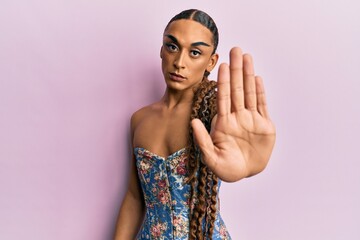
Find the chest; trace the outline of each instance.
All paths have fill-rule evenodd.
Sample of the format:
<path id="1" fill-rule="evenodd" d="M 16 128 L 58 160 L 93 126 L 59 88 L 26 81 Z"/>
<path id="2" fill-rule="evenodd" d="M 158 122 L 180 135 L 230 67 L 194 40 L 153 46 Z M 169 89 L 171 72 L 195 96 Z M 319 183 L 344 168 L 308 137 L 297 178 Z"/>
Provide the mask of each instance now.
<path id="1" fill-rule="evenodd" d="M 133 140 L 135 146 L 143 147 L 161 156 L 168 156 L 173 153 L 186 146 L 188 141 L 189 134 L 190 118 L 190 113 L 186 111 L 180 111 L 165 115 L 164 114 L 154 113 L 148 114 L 138 125 L 134 131 L 134 136 Z"/>

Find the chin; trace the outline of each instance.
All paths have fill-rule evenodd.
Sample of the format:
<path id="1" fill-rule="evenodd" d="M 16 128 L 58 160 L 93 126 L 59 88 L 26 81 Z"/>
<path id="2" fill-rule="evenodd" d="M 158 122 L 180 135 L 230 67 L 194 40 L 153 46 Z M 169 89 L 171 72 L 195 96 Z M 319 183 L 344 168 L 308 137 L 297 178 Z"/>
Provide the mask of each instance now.
<path id="1" fill-rule="evenodd" d="M 166 82 L 167 89 L 168 88 L 174 90 L 182 90 L 184 89 L 184 85 L 183 85 L 180 83 L 169 80 L 164 81 Z"/>

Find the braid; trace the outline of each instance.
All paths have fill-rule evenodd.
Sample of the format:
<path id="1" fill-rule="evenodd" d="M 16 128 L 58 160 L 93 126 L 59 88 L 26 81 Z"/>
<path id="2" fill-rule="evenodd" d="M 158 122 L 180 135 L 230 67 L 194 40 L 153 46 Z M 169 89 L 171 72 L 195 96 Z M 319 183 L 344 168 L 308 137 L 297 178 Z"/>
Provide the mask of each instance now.
<path id="1" fill-rule="evenodd" d="M 201 168 L 200 172 L 201 178 L 200 178 L 198 190 L 199 190 L 198 200 L 199 200 L 197 207 L 199 214 L 197 221 L 197 229 L 196 236 L 198 240 L 203 240 L 203 234 L 202 223 L 205 216 L 206 204 L 205 199 L 206 201 L 205 195 L 206 195 L 205 191 L 206 179 L 207 172 L 206 167 L 205 165 L 201 163 Z"/>
<path id="2" fill-rule="evenodd" d="M 211 229 L 211 198 L 207 197 L 206 200 L 207 200 L 206 211 L 206 229 L 208 229 L 209 230 L 205 230 L 209 233 L 210 237 L 212 234 L 210 227 Z M 212 191 L 212 180 L 213 174 L 208 168 L 207 171 L 208 172 L 206 182 L 207 180 L 206 188 L 206 192 L 207 196 L 212 196 L 211 189 Z"/>
<path id="3" fill-rule="evenodd" d="M 218 191 L 218 179 L 216 175 L 212 173 L 212 177 L 211 202 L 209 214 L 210 214 L 209 221 L 210 226 L 209 231 L 209 235 L 212 236 L 214 228 L 214 223 L 215 221 L 217 208 L 216 207 L 217 201 L 218 195 L 217 197 Z"/>
<path id="4" fill-rule="evenodd" d="M 187 181 L 190 182 L 191 188 L 190 203 L 190 226 L 189 239 L 194 240 L 203 240 L 205 235 L 208 239 L 212 239 L 217 208 L 216 209 L 217 199 L 217 187 L 218 179 L 216 175 L 201 161 L 201 153 L 199 148 L 195 143 L 193 137 L 193 130 L 190 126 L 188 145 L 189 147 L 188 152 L 189 160 L 187 164 L 189 171 L 189 177 Z M 196 118 L 200 119 L 205 126 L 208 132 L 210 132 L 211 126 L 211 121 L 217 112 L 216 107 L 216 82 L 207 80 L 207 74 L 205 74 L 203 79 L 195 93 L 193 103 L 190 121 Z M 205 229 L 203 229 L 203 223 L 205 219 Z"/>
<path id="5" fill-rule="evenodd" d="M 210 176 L 212 179 L 208 181 L 212 182 L 211 186 L 212 186 L 210 193 L 211 191 L 211 195 L 210 194 L 207 196 L 211 196 L 211 202 L 210 207 L 209 214 L 210 216 L 208 221 L 210 226 L 209 227 L 209 236 L 212 236 L 214 228 L 214 223 L 215 221 L 217 208 L 216 207 L 218 195 L 218 177 L 209 170 L 211 172 L 211 176 Z M 214 97 L 212 98 L 210 98 L 210 104 L 208 104 L 212 107 L 216 106 L 216 98 Z"/>

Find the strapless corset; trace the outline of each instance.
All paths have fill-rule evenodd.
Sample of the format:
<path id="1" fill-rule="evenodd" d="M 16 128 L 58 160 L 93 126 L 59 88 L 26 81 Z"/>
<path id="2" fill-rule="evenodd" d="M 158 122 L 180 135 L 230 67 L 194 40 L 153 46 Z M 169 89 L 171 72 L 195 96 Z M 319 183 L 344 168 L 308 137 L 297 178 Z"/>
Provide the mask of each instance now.
<path id="1" fill-rule="evenodd" d="M 189 230 L 190 198 L 190 184 L 185 183 L 189 173 L 186 166 L 187 158 L 186 149 L 184 148 L 177 151 L 165 158 L 157 155 L 141 147 L 136 147 L 134 151 L 139 179 L 143 193 L 146 207 L 146 215 L 142 226 L 138 234 L 137 239 L 152 239 L 173 240 L 188 239 Z M 217 210 L 213 236 L 213 240 L 222 239 L 231 239 L 227 231 L 219 212 Z M 220 186 L 220 179 L 218 182 L 218 189 Z"/>

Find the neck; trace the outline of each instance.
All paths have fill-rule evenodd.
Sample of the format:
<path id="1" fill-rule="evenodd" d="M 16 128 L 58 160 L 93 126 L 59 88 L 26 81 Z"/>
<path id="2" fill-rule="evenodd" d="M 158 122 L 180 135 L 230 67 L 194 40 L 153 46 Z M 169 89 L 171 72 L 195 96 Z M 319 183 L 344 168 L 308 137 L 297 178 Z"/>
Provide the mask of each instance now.
<path id="1" fill-rule="evenodd" d="M 188 89 L 183 91 L 179 91 L 167 88 L 164 95 L 161 100 L 165 105 L 167 108 L 171 109 L 175 108 L 180 105 L 184 104 L 192 106 L 191 105 L 193 100 L 194 94 L 194 93 L 193 89 Z"/>

